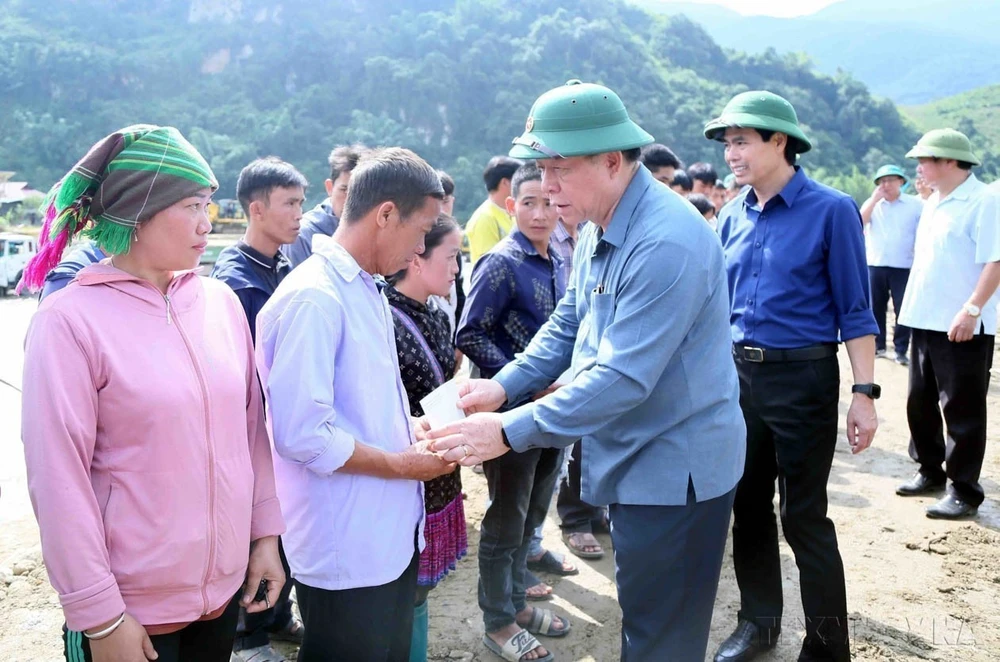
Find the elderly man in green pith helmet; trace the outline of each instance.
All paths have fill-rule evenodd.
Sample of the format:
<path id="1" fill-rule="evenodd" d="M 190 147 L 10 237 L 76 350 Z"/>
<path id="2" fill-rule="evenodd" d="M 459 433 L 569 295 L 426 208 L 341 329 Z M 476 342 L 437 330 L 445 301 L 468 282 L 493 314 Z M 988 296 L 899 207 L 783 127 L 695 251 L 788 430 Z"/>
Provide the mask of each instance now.
<path id="1" fill-rule="evenodd" d="M 904 294 L 913 260 L 916 231 L 924 204 L 918 197 L 902 194 L 902 188 L 907 182 L 907 176 L 899 166 L 888 164 L 879 168 L 874 177 L 875 188 L 872 194 L 861 206 L 861 214 L 865 229 L 866 247 L 873 308 L 879 327 L 879 333 L 876 337 L 876 357 L 886 356 L 886 315 L 888 303 L 891 295 L 896 319 L 893 335 L 896 363 L 907 366 L 910 330 L 898 321 Z"/>
<path id="2" fill-rule="evenodd" d="M 641 147 L 653 139 L 631 120 L 620 98 L 607 87 L 573 81 L 544 93 L 532 107 L 523 134 L 514 140 L 511 156 L 536 160 L 543 172 L 542 187 L 566 222 L 592 221 L 580 235 L 572 281 L 563 300 L 523 354 L 490 380 L 475 380 L 462 387 L 460 406 L 470 412 L 495 412 L 505 401 L 516 402 L 543 389 L 570 368 L 572 381 L 543 398 L 501 414 L 475 413 L 458 423 L 428 433 L 446 459 L 469 464 L 511 452 L 564 447 L 582 440 L 582 499 L 590 504 L 609 506 L 622 625 L 622 660 L 704 660 L 734 491 L 744 466 L 745 436 L 728 328 L 729 308 L 723 257 L 718 238 L 693 207 L 657 181 L 639 161 Z M 506 660 L 546 659 L 543 648 L 502 646 L 487 628 L 486 644 Z"/>
<path id="3" fill-rule="evenodd" d="M 936 190 L 926 201 L 916 237 L 915 257 L 899 321 L 913 329 L 907 414 L 911 437 L 909 454 L 920 466 L 913 478 L 896 489 L 902 497 L 943 491 L 950 479 L 946 494 L 925 512 L 930 518 L 957 519 L 975 516 L 985 494 L 979 480 L 985 452 L 987 428 L 987 395 L 997 322 L 997 288 L 1000 281 L 1000 191 L 979 181 L 971 169 L 980 164 L 966 135 L 952 129 L 930 130 L 906 156 L 918 160 L 917 174 Z"/>
<path id="4" fill-rule="evenodd" d="M 705 124 L 705 137 L 722 142 L 726 161 L 743 190 L 722 211 L 717 225 L 726 259 L 730 290 L 732 347 L 741 388 L 741 404 L 747 427 L 747 462 L 734 502 L 733 557 L 741 598 L 737 627 L 716 652 L 715 662 L 744 662 L 776 644 L 782 617 L 782 577 L 773 504 L 775 479 L 779 478 L 782 530 L 798 564 L 806 631 L 799 660 L 850 661 L 845 576 L 833 523 L 827 516 L 827 485 L 838 436 L 840 371 L 837 356 L 840 341 L 845 343 L 854 374 L 854 398 L 846 419 L 848 442 L 855 454 L 869 447 L 878 425 L 874 402 L 881 388 L 873 383 L 876 323 L 870 304 L 862 224 L 858 207 L 849 196 L 811 180 L 795 161 L 812 147 L 790 102 L 769 91 L 748 91 L 732 98 L 719 116 Z"/>

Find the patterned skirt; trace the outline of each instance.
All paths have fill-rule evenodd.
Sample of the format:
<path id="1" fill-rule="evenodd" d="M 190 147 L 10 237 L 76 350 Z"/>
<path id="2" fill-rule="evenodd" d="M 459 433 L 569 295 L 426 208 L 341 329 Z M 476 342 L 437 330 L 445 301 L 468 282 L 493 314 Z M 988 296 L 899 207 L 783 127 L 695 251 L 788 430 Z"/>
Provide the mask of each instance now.
<path id="1" fill-rule="evenodd" d="M 440 510 L 427 514 L 425 525 L 425 547 L 419 559 L 418 586 L 435 586 L 452 570 L 456 569 L 456 562 L 466 555 L 468 547 L 464 506 L 460 491 L 457 497 Z"/>

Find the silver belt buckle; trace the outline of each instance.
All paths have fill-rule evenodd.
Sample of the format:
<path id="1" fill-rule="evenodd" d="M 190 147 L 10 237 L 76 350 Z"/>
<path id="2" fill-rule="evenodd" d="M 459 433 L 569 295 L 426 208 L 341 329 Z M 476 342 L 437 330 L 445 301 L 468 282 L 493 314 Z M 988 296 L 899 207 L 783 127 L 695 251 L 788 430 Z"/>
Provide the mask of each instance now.
<path id="1" fill-rule="evenodd" d="M 760 363 L 764 362 L 764 349 L 756 347 L 743 347 L 743 358 L 747 361 L 756 363 Z"/>

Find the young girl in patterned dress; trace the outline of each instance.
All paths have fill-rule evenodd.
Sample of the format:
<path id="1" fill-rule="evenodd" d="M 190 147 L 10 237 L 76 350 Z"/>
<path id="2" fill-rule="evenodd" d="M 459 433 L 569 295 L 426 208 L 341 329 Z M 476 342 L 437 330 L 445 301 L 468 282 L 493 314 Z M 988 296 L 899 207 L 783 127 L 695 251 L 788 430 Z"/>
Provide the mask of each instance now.
<path id="1" fill-rule="evenodd" d="M 390 287 L 385 291 L 392 310 L 401 377 L 407 392 L 412 416 L 419 417 L 425 415 L 419 401 L 455 374 L 455 344 L 446 312 L 427 305 L 431 295 L 447 296 L 458 272 L 457 257 L 461 247 L 461 229 L 452 217 L 442 214 L 426 237 L 424 252 L 414 260 L 408 268 L 390 277 Z M 457 467 L 456 472 L 425 482 L 426 525 L 425 531 L 426 546 L 420 558 L 410 662 L 426 660 L 428 633 L 427 594 L 467 552 L 467 540 L 460 471 Z"/>

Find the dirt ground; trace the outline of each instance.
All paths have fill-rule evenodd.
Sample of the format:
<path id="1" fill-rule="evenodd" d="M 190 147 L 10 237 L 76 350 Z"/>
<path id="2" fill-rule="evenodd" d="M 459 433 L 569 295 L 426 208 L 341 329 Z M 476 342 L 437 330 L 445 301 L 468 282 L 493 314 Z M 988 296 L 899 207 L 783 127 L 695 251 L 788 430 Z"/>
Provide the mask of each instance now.
<path id="1" fill-rule="evenodd" d="M 907 370 L 887 360 L 878 360 L 876 373 L 884 394 L 878 405 L 880 428 L 873 447 L 858 457 L 850 455 L 845 441 L 838 448 L 829 485 L 830 514 L 836 524 L 846 568 L 854 659 L 880 662 L 918 660 L 985 662 L 1000 660 L 1000 452 L 995 442 L 1000 424 L 1000 391 L 996 385 L 990 399 L 990 439 L 982 481 L 988 497 L 975 522 L 951 523 L 929 520 L 922 511 L 932 499 L 895 497 L 893 487 L 915 469 L 907 454 L 908 433 L 905 417 Z M 41 562 L 38 534 L 28 501 L 20 439 L 20 411 L 21 343 L 34 303 L 28 300 L 0 299 L 0 376 L 0 396 L 0 661 L 60 660 L 61 612 Z M 559 661 L 610 661 L 618 659 L 620 619 L 613 580 L 614 562 L 610 555 L 597 562 L 579 562 L 580 575 L 561 579 L 548 578 L 557 595 L 550 605 L 573 620 L 573 632 L 564 640 L 544 640 Z M 484 511 L 486 488 L 483 477 L 467 471 L 465 479 L 471 553 L 431 595 L 430 658 L 437 660 L 495 660 L 480 643 L 483 628 L 476 600 L 478 522 Z M 782 542 L 786 605 L 782 638 L 777 649 L 760 660 L 787 661 L 796 658 L 803 631 L 797 572 L 790 549 Z M 735 623 L 738 595 L 731 559 L 727 551 L 712 626 L 709 654 L 725 638 Z M 546 524 L 546 544 L 550 549 L 566 553 L 553 512 Z M 842 417 L 846 417 L 851 379 L 846 354 L 842 352 Z M 610 550 L 609 537 L 600 540 Z"/>

